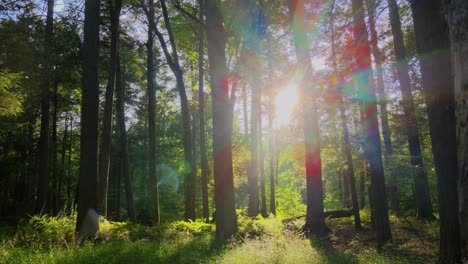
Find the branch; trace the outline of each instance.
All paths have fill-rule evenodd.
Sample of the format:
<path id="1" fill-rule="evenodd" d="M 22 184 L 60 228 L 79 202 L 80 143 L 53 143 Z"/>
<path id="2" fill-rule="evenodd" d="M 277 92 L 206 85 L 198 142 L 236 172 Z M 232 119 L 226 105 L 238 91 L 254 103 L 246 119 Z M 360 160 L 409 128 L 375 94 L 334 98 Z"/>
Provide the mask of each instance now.
<path id="1" fill-rule="evenodd" d="M 206 24 L 205 24 L 201 21 L 194 15 L 183 8 L 177 1 L 178 0 L 173 0 L 175 1 L 172 1 L 175 8 L 194 21 L 202 26 L 206 29 Z"/>

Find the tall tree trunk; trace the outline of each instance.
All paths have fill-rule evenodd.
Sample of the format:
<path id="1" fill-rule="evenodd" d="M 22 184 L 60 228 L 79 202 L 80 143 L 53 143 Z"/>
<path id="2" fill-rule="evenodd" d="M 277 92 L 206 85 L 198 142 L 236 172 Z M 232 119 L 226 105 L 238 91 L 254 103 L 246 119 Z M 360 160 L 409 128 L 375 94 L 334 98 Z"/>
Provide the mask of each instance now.
<path id="1" fill-rule="evenodd" d="M 333 67 L 334 73 L 337 78 L 338 82 L 336 85 L 337 92 L 339 95 L 338 101 L 338 105 L 341 123 L 343 134 L 343 153 L 346 161 L 347 169 L 346 174 L 348 175 L 351 193 L 353 214 L 354 216 L 355 227 L 357 230 L 361 229 L 361 224 L 356 187 L 354 167 L 352 157 L 350 139 L 348 127 L 348 122 L 343 103 L 343 89 L 344 79 L 338 68 L 337 63 L 335 45 L 334 17 L 333 8 L 330 13 L 330 20 L 331 38 Z"/>
<path id="2" fill-rule="evenodd" d="M 51 180 L 52 192 L 49 191 L 49 199 L 52 211 L 52 215 L 57 215 L 59 209 L 58 206 L 58 193 L 57 189 L 58 179 L 58 164 L 57 155 L 58 145 L 57 126 L 58 104 L 58 82 L 54 80 L 54 89 L 52 101 L 53 102 L 52 123 L 51 147 L 52 163 L 52 175 Z"/>
<path id="3" fill-rule="evenodd" d="M 353 14 L 355 46 L 357 67 L 357 75 L 355 79 L 356 87 L 363 89 L 359 92 L 366 98 L 363 103 L 365 128 L 366 132 L 365 156 L 369 159 L 373 198 L 374 212 L 375 210 L 374 218 L 377 236 L 377 245 L 379 249 L 387 242 L 392 239 L 391 234 L 386 198 L 384 172 L 378 123 L 375 91 L 371 85 L 371 78 L 370 73 L 372 69 L 369 45 L 362 0 L 352 0 L 352 8 Z"/>
<path id="4" fill-rule="evenodd" d="M 266 194 L 265 183 L 265 174 L 264 161 L 263 140 L 263 136 L 262 119 L 261 112 L 260 110 L 259 121 L 259 131 L 258 135 L 259 153 L 259 163 L 260 179 L 260 183 L 261 205 L 261 212 L 263 217 L 267 217 L 268 216 L 267 211 Z"/>
<path id="5" fill-rule="evenodd" d="M 401 92 L 403 100 L 403 108 L 405 116 L 405 123 L 408 141 L 409 150 L 411 158 L 411 164 L 413 167 L 413 172 L 416 200 L 417 218 L 420 220 L 435 220 L 433 213 L 431 199 L 429 191 L 429 185 L 427 175 L 424 169 L 422 156 L 421 145 L 419 138 L 419 130 L 416 117 L 414 102 L 411 90 L 411 86 L 409 72 L 409 68 L 406 56 L 406 51 L 403 40 L 403 36 L 398 8 L 396 0 L 388 0 L 391 26 L 392 30 L 397 69 Z"/>
<path id="6" fill-rule="evenodd" d="M 98 74 L 99 56 L 99 13 L 100 5 L 99 1 L 89 0 L 85 0 L 85 7 L 84 34 L 84 41 L 82 50 L 83 58 L 83 73 L 81 117 L 80 158 L 80 174 L 78 192 L 78 212 L 76 230 L 80 236 L 87 237 L 94 237 L 98 231 L 98 222 L 94 225 L 88 225 L 84 220 L 91 211 L 97 209 L 98 201 L 98 151 L 99 99 L 99 78 Z"/>
<path id="7" fill-rule="evenodd" d="M 213 145 L 215 192 L 215 204 L 216 212 L 215 216 L 216 228 L 216 238 L 225 240 L 236 234 L 237 230 L 237 223 L 235 209 L 232 158 L 232 109 L 229 98 L 225 48 L 226 44 L 226 37 L 223 24 L 223 18 L 220 12 L 220 2 L 217 0 L 206 0 L 206 18 L 208 49 L 208 54 L 210 69 L 210 77 L 212 97 L 213 123 Z"/>
<path id="8" fill-rule="evenodd" d="M 268 128 L 269 132 L 268 136 L 269 158 L 269 169 L 270 191 L 270 212 L 274 215 L 276 215 L 276 202 L 275 181 L 274 152 L 275 154 L 273 139 L 274 128 L 273 127 L 273 116 L 274 108 L 273 103 L 271 103 L 270 112 L 271 112 L 268 116 Z"/>
<path id="9" fill-rule="evenodd" d="M 463 0 L 445 0 L 446 9 L 448 12 L 448 22 L 450 33 L 452 60 L 452 66 L 454 79 L 455 95 L 457 106 L 456 116 L 457 120 L 458 165 L 458 187 L 459 209 L 459 214 L 461 234 L 462 258 L 468 261 L 468 139 L 468 128 L 467 124 L 468 114 L 468 106 L 466 100 L 468 96 L 467 88 L 468 84 L 468 2 Z"/>
<path id="10" fill-rule="evenodd" d="M 369 18 L 369 28 L 371 40 L 372 52 L 376 65 L 377 81 L 376 89 L 379 96 L 378 100 L 380 107 L 380 118 L 382 126 L 382 133 L 384 141 L 384 160 L 387 168 L 390 164 L 393 153 L 393 147 L 391 139 L 391 131 L 389 126 L 386 94 L 382 68 L 383 62 L 383 57 L 378 45 L 378 36 L 375 25 L 375 11 L 377 6 L 376 0 L 366 0 L 366 2 Z M 390 203 L 393 212 L 399 214 L 399 205 L 396 173 L 391 173 L 389 182 L 390 196 Z"/>
<path id="11" fill-rule="evenodd" d="M 181 102 L 181 106 L 183 131 L 183 138 L 184 156 L 186 164 L 189 166 L 193 164 L 192 145 L 190 118 L 188 103 L 183 76 L 183 72 L 180 66 L 176 45 L 167 9 L 165 0 L 160 0 L 165 26 L 167 30 L 172 51 L 172 57 L 167 50 L 164 50 L 168 63 L 176 78 L 176 84 Z M 188 170 L 185 174 L 186 178 L 185 184 L 186 188 L 185 199 L 185 220 L 195 220 L 195 201 L 196 179 L 196 171 L 192 168 L 188 168 Z M 161 34 L 156 33 L 162 47 L 165 40 Z"/>
<path id="12" fill-rule="evenodd" d="M 153 51 L 154 47 L 154 39 L 153 30 L 156 26 L 155 21 L 154 4 L 154 0 L 148 0 L 148 27 L 147 50 L 147 85 L 148 107 L 148 119 L 149 141 L 149 179 L 151 216 L 153 224 L 157 224 L 160 222 L 159 207 L 158 182 L 156 172 L 156 142 L 155 119 L 156 104 L 155 85 L 155 78 L 154 74 L 155 70 L 154 61 L 154 55 Z"/>
<path id="13" fill-rule="evenodd" d="M 454 94 L 450 55 L 446 51 L 450 49 L 450 44 L 448 28 L 442 12 L 442 2 L 435 0 L 412 0 L 411 3 L 416 41 L 416 47 L 420 57 L 421 74 L 428 114 L 428 118 L 432 144 L 432 149 L 436 171 L 438 177 L 440 238 L 440 263 L 457 263 L 461 262 L 460 227 L 458 216 L 457 175 L 458 171 L 457 156 L 456 127 Z"/>
<path id="14" fill-rule="evenodd" d="M 69 133 L 68 118 L 72 119 L 69 117 L 69 113 L 67 113 L 65 117 L 65 123 L 64 132 L 62 140 L 61 159 L 61 166 L 60 166 L 58 182 L 57 191 L 59 208 L 63 206 L 64 206 L 62 191 L 63 193 L 63 185 L 65 177 L 66 169 L 65 171 L 66 163 L 66 154 L 68 139 L 69 135 L 67 134 Z"/>
<path id="15" fill-rule="evenodd" d="M 103 130 L 101 136 L 101 144 L 99 164 L 99 196 L 98 211 L 105 217 L 107 217 L 107 207 L 108 185 L 110 158 L 112 139 L 112 126 L 113 122 L 112 119 L 114 99 L 114 94 L 116 79 L 118 45 L 119 37 L 119 29 L 121 6 L 122 5 L 121 0 L 109 0 L 110 10 L 110 21 L 111 41 L 109 65 L 108 81 L 106 89 L 105 102 L 103 118 Z"/>
<path id="16" fill-rule="evenodd" d="M 250 78 L 249 82 L 252 89 L 251 104 L 251 116 L 250 120 L 251 132 L 250 142 L 251 152 L 251 160 L 249 169 L 248 182 L 248 192 L 249 196 L 248 209 L 248 216 L 254 217 L 258 215 L 259 211 L 259 200 L 258 173 L 259 171 L 258 166 L 259 162 L 258 139 L 258 122 L 260 105 L 259 100 L 259 83 L 257 74 L 250 74 Z M 252 73 L 255 69 L 256 59 L 255 52 L 250 50 L 244 49 L 247 53 L 246 58 L 248 58 L 248 62 L 249 72 Z"/>
<path id="17" fill-rule="evenodd" d="M 199 84 L 198 82 L 199 112 L 199 123 L 200 153 L 201 161 L 200 159 L 202 178 L 201 177 L 202 190 L 203 217 L 208 223 L 209 219 L 208 188 L 209 167 L 207 158 L 206 149 L 205 119 L 205 104 L 204 81 L 204 32 L 205 30 L 202 25 L 199 25 L 198 67 L 199 76 L 198 78 Z M 204 19 L 204 0 L 199 0 L 199 19 L 202 23 Z"/>
<path id="18" fill-rule="evenodd" d="M 116 69 L 116 105 L 117 109 L 116 114 L 116 124 L 118 128 L 119 138 L 120 151 L 119 151 L 121 160 L 122 168 L 122 172 L 125 184 L 125 190 L 126 196 L 127 206 L 129 217 L 131 221 L 136 222 L 136 217 L 133 194 L 133 190 L 131 182 L 130 173 L 130 168 L 129 155 L 127 135 L 126 128 L 125 119 L 124 84 L 123 71 L 122 73 L 121 69 L 119 54 L 117 54 L 116 59 L 117 68 Z"/>
<path id="19" fill-rule="evenodd" d="M 317 107 L 314 94 L 312 93 L 313 88 L 309 86 L 308 79 L 311 73 L 311 66 L 309 50 L 309 44 L 306 40 L 306 33 L 304 11 L 304 0 L 288 0 L 289 15 L 291 18 L 293 34 L 293 41 L 295 46 L 298 74 L 300 77 L 298 89 L 299 89 L 301 96 L 300 104 L 303 109 L 303 115 L 305 143 L 306 184 L 307 192 L 307 208 L 306 221 L 304 229 L 307 233 L 318 235 L 328 232 L 328 227 L 325 225 L 324 216 L 323 192 L 322 181 L 320 145 L 320 134 Z"/>
<path id="20" fill-rule="evenodd" d="M 44 45 L 44 81 L 42 89 L 41 114 L 41 124 L 39 146 L 39 177 L 37 198 L 36 205 L 36 213 L 41 214 L 47 211 L 47 203 L 49 188 L 49 123 L 50 101 L 50 88 L 52 80 L 52 66 L 53 34 L 53 24 L 54 0 L 47 0 L 47 12 Z"/>

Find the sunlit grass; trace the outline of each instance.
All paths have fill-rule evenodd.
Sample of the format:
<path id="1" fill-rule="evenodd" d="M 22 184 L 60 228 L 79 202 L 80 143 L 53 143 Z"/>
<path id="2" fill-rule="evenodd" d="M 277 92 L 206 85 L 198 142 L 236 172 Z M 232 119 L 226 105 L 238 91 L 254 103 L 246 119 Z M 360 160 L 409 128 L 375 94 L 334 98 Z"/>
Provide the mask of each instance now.
<path id="1" fill-rule="evenodd" d="M 406 227 L 401 219 L 392 218 L 396 243 L 388 246 L 379 254 L 375 249 L 375 234 L 368 226 L 369 215 L 367 211 L 362 211 L 365 230 L 356 234 L 353 228 L 352 217 L 329 220 L 326 222 L 334 232 L 326 239 L 305 239 L 300 230 L 303 219 L 298 219 L 287 225 L 282 224 L 282 219 L 271 216 L 267 218 L 258 217 L 254 219 L 239 215 L 239 235 L 227 242 L 216 241 L 214 237 L 214 225 L 201 222 L 177 222 L 165 224 L 155 227 L 149 227 L 123 222 L 104 222 L 101 231 L 106 230 L 106 235 L 95 241 L 81 242 L 70 236 L 61 236 L 59 230 L 72 230 L 74 225 L 71 217 L 42 217 L 20 226 L 17 233 L 13 238 L 5 236 L 0 245 L 0 263 L 207 263 L 375 263 L 434 263 L 435 256 L 431 257 L 426 251 L 434 248 L 433 244 L 427 243 L 427 250 L 417 243 L 418 239 L 405 229 Z M 431 226 L 415 224 L 417 229 L 430 241 L 432 235 L 426 232 Z M 414 252 L 420 250 L 420 256 L 415 257 Z M 404 240 L 398 239 L 400 235 Z"/>

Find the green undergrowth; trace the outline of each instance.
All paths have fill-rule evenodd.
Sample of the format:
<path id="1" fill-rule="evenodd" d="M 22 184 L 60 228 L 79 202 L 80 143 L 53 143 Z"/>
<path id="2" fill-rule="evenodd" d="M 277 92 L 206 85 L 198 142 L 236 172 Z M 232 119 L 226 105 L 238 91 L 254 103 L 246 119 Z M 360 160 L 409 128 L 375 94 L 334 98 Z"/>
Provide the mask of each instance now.
<path id="1" fill-rule="evenodd" d="M 352 218 L 346 218 L 327 220 L 327 225 L 333 230 L 328 237 L 305 239 L 300 230 L 304 219 L 296 219 L 283 224 L 281 219 L 270 216 L 266 218 L 259 216 L 254 219 L 247 217 L 240 213 L 238 217 L 238 235 L 227 242 L 221 242 L 214 239 L 215 225 L 200 221 L 190 222 L 180 221 L 149 227 L 127 222 L 112 222 L 101 218 L 100 229 L 100 237 L 94 241 L 81 242 L 74 237 L 75 216 L 43 217 L 35 216 L 28 220 L 20 223 L 15 234 L 1 237 L 0 248 L 0 263 L 250 263 L 431 263 L 435 262 L 434 244 L 428 242 L 424 245 L 418 244 L 418 235 L 427 242 L 435 239 L 433 224 L 419 224 L 412 219 L 408 219 L 416 231 L 406 228 L 406 221 L 392 216 L 394 243 L 386 246 L 380 254 L 375 249 L 375 235 L 369 226 L 368 215 L 363 211 L 363 232 L 354 232 Z"/>

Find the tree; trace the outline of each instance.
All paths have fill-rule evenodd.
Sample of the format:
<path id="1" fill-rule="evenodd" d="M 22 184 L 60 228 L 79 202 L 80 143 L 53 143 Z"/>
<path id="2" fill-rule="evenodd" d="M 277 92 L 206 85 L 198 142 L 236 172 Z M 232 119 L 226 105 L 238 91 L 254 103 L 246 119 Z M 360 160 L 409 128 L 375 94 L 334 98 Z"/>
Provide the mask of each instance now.
<path id="1" fill-rule="evenodd" d="M 379 96 L 380 113 L 380 117 L 382 128 L 382 133 L 384 141 L 384 157 L 387 168 L 390 164 L 393 153 L 393 147 L 391 139 L 391 131 L 389 125 L 385 86 L 383 78 L 383 71 L 382 67 L 383 63 L 383 56 L 378 44 L 378 36 L 375 25 L 375 11 L 377 7 L 377 3 L 376 0 L 366 0 L 369 19 L 369 30 L 371 39 L 370 43 L 372 48 L 371 50 L 375 61 L 376 66 L 377 78 L 376 89 Z M 392 173 L 390 176 L 389 186 L 390 192 L 390 202 L 393 213 L 399 213 L 398 189 L 397 184 L 396 174 Z"/>
<path id="2" fill-rule="evenodd" d="M 194 165 L 192 147 L 193 142 L 191 135 L 190 117 L 187 96 L 184 82 L 183 73 L 179 60 L 179 56 L 177 52 L 177 48 L 165 0 L 160 0 L 161 7 L 163 15 L 165 27 L 169 36 L 169 40 L 172 51 L 172 56 L 169 52 L 166 47 L 164 38 L 155 25 L 153 29 L 154 30 L 163 50 L 167 61 L 176 79 L 176 87 L 178 91 L 181 102 L 181 106 L 183 130 L 183 136 L 184 156 L 187 168 L 185 174 L 185 185 L 186 189 L 185 200 L 185 220 L 195 220 L 195 203 L 196 171 L 190 167 L 193 163 Z"/>
<path id="3" fill-rule="evenodd" d="M 110 20 L 111 41 L 109 65 L 108 80 L 106 90 L 104 111 L 103 118 L 103 129 L 101 137 L 101 144 L 99 166 L 99 212 L 107 218 L 107 199 L 110 158 L 112 134 L 112 119 L 114 99 L 114 93 L 116 80 L 117 60 L 119 32 L 120 14 L 122 5 L 121 0 L 113 0 L 108 2 L 110 11 Z"/>
<path id="4" fill-rule="evenodd" d="M 420 61 L 422 82 L 427 109 L 433 156 L 438 180 L 438 185 L 440 237 L 440 250 L 439 257 L 441 263 L 460 263 L 460 226 L 458 215 L 457 176 L 458 170 L 457 157 L 456 127 L 454 94 L 450 55 L 444 51 L 450 50 L 450 44 L 448 28 L 442 12 L 442 3 L 437 0 L 412 0 L 411 5 L 416 42 L 416 47 Z"/>
<path id="5" fill-rule="evenodd" d="M 468 259 L 468 172 L 467 168 L 468 164 L 468 130 L 466 123 L 468 116 L 467 104 L 465 99 L 467 95 L 466 87 L 468 87 L 468 66 L 466 62 L 468 58 L 468 2 L 457 0 L 446 0 L 445 5 L 448 15 L 449 34 L 451 43 L 452 65 L 454 80 L 455 95 L 457 106 L 456 114 L 457 124 L 458 164 L 458 181 L 459 213 L 462 247 L 462 256 L 465 260 Z"/>
<path id="6" fill-rule="evenodd" d="M 420 134 L 416 117 L 416 112 L 413 98 L 411 90 L 411 86 L 409 72 L 409 68 L 406 56 L 406 50 L 403 40 L 403 36 L 398 8 L 396 0 L 388 0 L 391 26 L 392 30 L 395 55 L 397 63 L 396 64 L 403 102 L 404 117 L 409 150 L 411 158 L 411 164 L 414 170 L 413 172 L 417 212 L 417 218 L 420 220 L 434 220 L 435 218 L 432 212 L 432 206 L 427 175 L 424 168 L 419 137 Z"/>
<path id="7" fill-rule="evenodd" d="M 125 109 L 124 94 L 125 80 L 122 75 L 120 60 L 119 54 L 117 52 L 116 62 L 117 66 L 116 73 L 116 121 L 117 130 L 119 135 L 119 150 L 122 172 L 125 184 L 125 189 L 127 204 L 128 214 L 131 221 L 136 222 L 136 216 L 134 202 L 132 185 L 130 177 L 130 167 L 127 134 L 125 120 Z"/>
<path id="8" fill-rule="evenodd" d="M 343 133 L 343 153 L 345 158 L 347 170 L 346 173 L 349 179 L 349 183 L 351 191 L 352 204 L 355 226 L 357 230 L 361 229 L 361 222 L 359 212 L 358 199 L 356 189 L 356 185 L 354 168 L 351 150 L 351 146 L 349 133 L 348 126 L 348 122 L 343 103 L 343 89 L 344 79 L 342 75 L 338 69 L 336 56 L 335 43 L 334 16 L 333 12 L 334 2 L 330 12 L 331 45 L 332 49 L 332 59 L 333 71 L 336 76 L 337 83 L 335 83 L 336 91 L 338 95 L 338 107 L 341 121 L 341 125 Z"/>
<path id="9" fill-rule="evenodd" d="M 53 42 L 53 24 L 54 0 L 47 0 L 47 9 L 46 26 L 44 42 L 44 81 L 42 89 L 41 114 L 41 125 L 39 147 L 39 183 L 37 196 L 36 213 L 42 214 L 46 212 L 49 189 L 49 135 L 50 103 L 50 89 L 52 82 L 52 68 L 53 64 L 52 60 Z"/>
<path id="10" fill-rule="evenodd" d="M 154 28 L 156 28 L 154 8 L 154 0 L 148 0 L 148 5 L 146 8 L 142 0 L 140 3 L 144 7 L 148 22 L 147 43 L 146 42 L 147 54 L 147 86 L 148 108 L 148 115 L 149 157 L 148 155 L 149 163 L 149 180 L 151 216 L 153 224 L 156 224 L 160 222 L 158 187 L 158 181 L 156 171 L 156 138 L 155 117 L 156 105 L 155 82 L 154 72 L 155 68 L 154 63 L 154 51 L 153 53 L 154 45 Z"/>
<path id="11" fill-rule="evenodd" d="M 208 222 L 209 220 L 208 190 L 209 166 L 206 151 L 205 117 L 205 110 L 204 112 L 205 104 L 204 79 L 204 32 L 205 30 L 202 24 L 199 24 L 198 63 L 198 87 L 199 109 L 199 129 L 200 134 L 199 138 L 200 150 L 201 178 L 202 195 L 203 217 Z M 204 0 L 199 0 L 199 21 L 203 23 L 204 21 Z"/>
<path id="12" fill-rule="evenodd" d="M 215 194 L 214 198 L 216 211 L 215 215 L 216 231 L 216 237 L 219 239 L 227 239 L 234 235 L 237 231 L 237 223 L 235 210 L 232 159 L 232 107 L 229 99 L 225 49 L 226 41 L 226 37 L 223 24 L 223 18 L 220 11 L 220 2 L 216 0 L 206 0 L 206 13 L 207 41 L 212 99 L 213 119 L 213 157 L 215 188 Z"/>
<path id="13" fill-rule="evenodd" d="M 83 57 L 82 95 L 81 118 L 80 151 L 80 171 L 78 193 L 78 202 L 76 230 L 83 237 L 94 237 L 98 231 L 98 224 L 89 226 L 85 221 L 88 213 L 97 208 L 98 202 L 98 133 L 99 91 L 98 67 L 99 63 L 99 14 L 100 6 L 99 1 L 89 0 L 85 0 L 84 38 L 82 51 Z"/>
<path id="14" fill-rule="evenodd" d="M 352 5 L 355 45 L 356 67 L 355 86 L 361 89 L 359 92 L 365 98 L 362 103 L 363 113 L 363 120 L 365 128 L 366 141 L 365 148 L 365 156 L 369 159 L 371 183 L 372 198 L 375 225 L 377 236 L 377 245 L 379 249 L 387 242 L 391 240 L 391 234 L 386 199 L 384 173 L 380 138 L 379 133 L 375 92 L 371 85 L 371 78 L 370 74 L 372 70 L 369 44 L 367 31 L 365 23 L 363 4 L 363 0 L 352 0 Z"/>
<path id="15" fill-rule="evenodd" d="M 296 53 L 297 68 L 300 78 L 298 87 L 301 99 L 300 103 L 303 110 L 302 117 L 304 129 L 304 134 L 306 175 L 307 205 L 306 221 L 304 229 L 307 233 L 318 235 L 328 232 L 328 228 L 325 224 L 324 217 L 323 191 L 322 182 L 320 144 L 320 134 L 316 101 L 312 87 L 308 83 L 311 72 L 311 65 L 308 44 L 306 40 L 304 9 L 304 0 L 289 0 L 288 5 L 293 33 L 293 41 Z"/>

